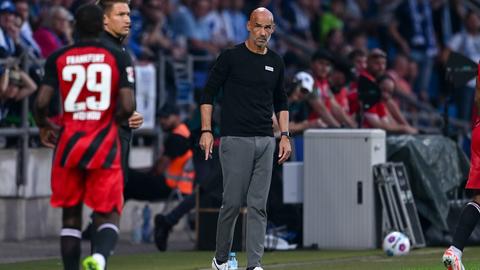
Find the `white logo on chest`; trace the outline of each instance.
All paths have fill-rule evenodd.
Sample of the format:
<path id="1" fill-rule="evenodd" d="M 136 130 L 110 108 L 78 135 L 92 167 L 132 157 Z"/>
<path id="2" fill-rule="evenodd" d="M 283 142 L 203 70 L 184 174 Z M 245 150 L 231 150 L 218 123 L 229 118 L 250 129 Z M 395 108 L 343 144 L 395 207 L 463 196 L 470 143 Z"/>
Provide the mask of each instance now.
<path id="1" fill-rule="evenodd" d="M 265 70 L 272 72 L 274 71 L 274 68 L 270 66 L 265 66 Z"/>

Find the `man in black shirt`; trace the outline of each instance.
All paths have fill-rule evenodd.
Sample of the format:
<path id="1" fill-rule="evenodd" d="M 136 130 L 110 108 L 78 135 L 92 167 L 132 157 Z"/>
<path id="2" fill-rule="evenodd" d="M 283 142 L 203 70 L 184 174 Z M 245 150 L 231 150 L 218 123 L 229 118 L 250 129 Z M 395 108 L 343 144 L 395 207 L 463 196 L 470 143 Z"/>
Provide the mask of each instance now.
<path id="1" fill-rule="evenodd" d="M 219 154 L 222 167 L 224 194 L 218 220 L 216 252 L 211 265 L 214 270 L 228 270 L 227 262 L 232 242 L 234 226 L 241 207 L 246 203 L 248 210 L 246 245 L 248 261 L 246 270 L 262 270 L 260 263 L 263 252 L 267 219 L 266 214 L 266 204 L 271 180 L 275 143 L 272 126 L 272 112 L 276 112 L 281 134 L 279 149 L 278 162 L 282 163 L 289 158 L 291 151 L 288 128 L 289 117 L 286 94 L 284 90 L 284 65 L 281 57 L 266 46 L 274 30 L 273 14 L 265 8 L 257 8 L 251 14 L 247 26 L 249 36 L 245 43 L 240 44 L 220 54 L 209 76 L 201 103 L 202 134 L 200 138 L 200 148 L 205 151 L 205 160 L 212 154 L 213 138 L 211 122 L 214 96 L 223 88 L 223 99 L 221 115 L 221 140 Z"/>
<path id="2" fill-rule="evenodd" d="M 130 9 L 128 4 L 129 0 L 99 0 L 98 4 L 104 11 L 104 31 L 101 36 L 102 42 L 112 47 L 124 51 L 123 42 L 129 33 L 130 29 Z M 128 122 L 121 126 L 120 131 L 122 158 L 122 165 L 125 169 L 128 168 L 128 156 L 132 134 L 131 129 L 138 129 L 143 123 L 143 117 L 139 112 L 135 112 L 128 120 Z M 127 61 L 132 62 L 131 57 Z"/>

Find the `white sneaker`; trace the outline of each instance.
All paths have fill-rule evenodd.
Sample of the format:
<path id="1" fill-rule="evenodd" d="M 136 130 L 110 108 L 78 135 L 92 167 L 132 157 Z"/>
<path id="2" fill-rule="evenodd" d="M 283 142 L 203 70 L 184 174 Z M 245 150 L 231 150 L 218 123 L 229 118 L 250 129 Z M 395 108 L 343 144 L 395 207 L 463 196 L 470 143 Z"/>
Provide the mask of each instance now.
<path id="1" fill-rule="evenodd" d="M 453 246 L 450 246 L 445 252 L 442 258 L 442 260 L 447 270 L 465 270 L 465 269 L 461 261 L 462 252 Z"/>
<path id="2" fill-rule="evenodd" d="M 258 266 L 253 269 L 254 270 L 263 270 L 263 268 Z"/>
<path id="3" fill-rule="evenodd" d="M 228 263 L 229 262 L 226 262 L 222 264 L 218 264 L 215 257 L 214 257 L 212 261 L 212 269 L 215 270 L 229 270 Z"/>

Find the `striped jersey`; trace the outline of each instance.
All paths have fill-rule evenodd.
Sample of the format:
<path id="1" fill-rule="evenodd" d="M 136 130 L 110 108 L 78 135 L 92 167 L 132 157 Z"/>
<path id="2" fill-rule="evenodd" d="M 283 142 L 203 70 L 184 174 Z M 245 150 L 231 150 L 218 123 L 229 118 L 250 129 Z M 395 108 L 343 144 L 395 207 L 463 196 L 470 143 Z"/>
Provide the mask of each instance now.
<path id="1" fill-rule="evenodd" d="M 118 133 L 118 124 L 115 119 L 119 89 L 126 88 L 134 89 L 134 75 L 130 59 L 125 52 L 103 45 L 99 42 L 91 41 L 76 44 L 57 51 L 48 58 L 45 65 L 45 75 L 42 82 L 58 90 L 61 100 L 62 114 L 60 118 L 60 123 L 62 130 L 59 136 L 54 157 L 54 166 L 70 168 L 97 169 L 102 168 L 120 168 L 120 147 Z"/>

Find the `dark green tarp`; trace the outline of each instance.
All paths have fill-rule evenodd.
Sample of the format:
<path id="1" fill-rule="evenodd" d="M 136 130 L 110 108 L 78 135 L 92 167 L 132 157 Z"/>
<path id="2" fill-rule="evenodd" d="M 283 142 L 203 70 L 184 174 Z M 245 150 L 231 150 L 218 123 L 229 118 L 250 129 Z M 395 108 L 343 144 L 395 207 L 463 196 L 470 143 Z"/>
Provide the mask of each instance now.
<path id="1" fill-rule="evenodd" d="M 424 233 L 428 228 L 438 232 L 448 232 L 450 229 L 447 220 L 450 207 L 448 201 L 454 199 L 455 194 L 464 187 L 468 175 L 469 167 L 469 160 L 457 143 L 448 138 L 438 135 L 401 135 L 387 137 L 387 160 L 394 162 L 403 162 L 407 169 L 412 191 L 414 196 L 419 215 L 423 221 Z"/>

